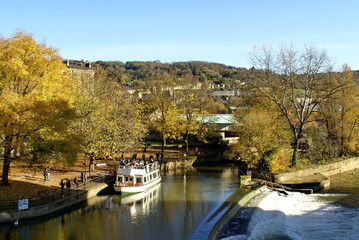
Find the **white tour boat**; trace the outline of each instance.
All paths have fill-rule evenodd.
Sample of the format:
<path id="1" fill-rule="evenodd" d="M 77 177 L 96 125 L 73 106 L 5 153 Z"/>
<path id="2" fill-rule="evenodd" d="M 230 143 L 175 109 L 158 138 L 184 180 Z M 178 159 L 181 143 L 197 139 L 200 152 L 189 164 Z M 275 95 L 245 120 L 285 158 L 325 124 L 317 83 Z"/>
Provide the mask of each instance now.
<path id="1" fill-rule="evenodd" d="M 114 190 L 122 194 L 127 193 L 135 193 L 142 192 L 160 183 L 161 179 L 160 171 L 159 169 L 158 162 L 148 164 L 144 165 L 120 166 L 117 171 L 116 177 L 116 181 L 114 185 Z"/>

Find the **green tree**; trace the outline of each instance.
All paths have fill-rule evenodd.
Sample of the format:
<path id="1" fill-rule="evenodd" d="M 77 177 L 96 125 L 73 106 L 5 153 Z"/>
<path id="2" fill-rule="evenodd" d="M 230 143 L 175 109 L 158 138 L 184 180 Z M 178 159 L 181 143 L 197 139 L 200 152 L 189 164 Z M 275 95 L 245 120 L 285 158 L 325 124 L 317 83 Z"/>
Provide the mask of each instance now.
<path id="1" fill-rule="evenodd" d="M 39 141 L 66 141 L 66 136 L 70 133 L 67 127 L 69 123 L 73 118 L 73 90 L 75 87 L 75 83 L 67 72 L 61 58 L 55 49 L 49 47 L 43 42 L 36 42 L 31 35 L 22 31 L 18 31 L 9 38 L 4 37 L 0 37 L 0 142 L 1 145 L 4 149 L 4 160 L 2 176 L 2 185 L 9 185 L 9 173 L 11 161 L 17 158 L 19 154 L 17 151 L 18 146 L 24 146 L 33 147 L 32 152 L 36 150 L 35 145 L 40 146 L 45 146 Z M 47 149 L 53 149 L 50 151 L 59 151 L 59 149 L 47 145 Z"/>

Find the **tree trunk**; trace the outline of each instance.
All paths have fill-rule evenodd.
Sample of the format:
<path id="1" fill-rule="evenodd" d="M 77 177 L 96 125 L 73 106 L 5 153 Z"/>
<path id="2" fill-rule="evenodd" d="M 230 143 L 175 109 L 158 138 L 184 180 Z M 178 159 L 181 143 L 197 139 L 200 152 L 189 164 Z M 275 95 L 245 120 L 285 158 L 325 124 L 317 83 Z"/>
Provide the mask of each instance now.
<path id="1" fill-rule="evenodd" d="M 292 167 L 297 165 L 298 150 L 298 146 L 299 140 L 297 137 L 294 141 L 293 146 L 293 152 L 291 161 L 291 165 Z"/>
<path id="2" fill-rule="evenodd" d="M 11 156 L 11 152 L 12 148 L 8 146 L 4 148 L 4 158 L 3 167 L 2 178 L 1 185 L 7 186 L 11 185 L 9 183 L 9 178 L 8 180 L 10 168 Z"/>
<path id="3" fill-rule="evenodd" d="M 189 146 L 188 135 L 186 135 L 185 138 L 185 152 L 187 153 L 189 150 Z"/>
<path id="4" fill-rule="evenodd" d="M 344 110 L 342 110 L 341 115 L 341 131 L 340 136 L 341 134 L 340 139 L 340 150 L 339 157 L 341 157 L 345 155 L 344 142 L 345 141 L 344 136 Z"/>
<path id="5" fill-rule="evenodd" d="M 161 151 L 164 152 L 164 147 L 166 142 L 166 138 L 164 137 L 163 136 L 162 142 Z"/>
<path id="6" fill-rule="evenodd" d="M 91 154 L 90 156 L 89 169 L 89 173 L 93 172 L 94 170 L 94 154 Z"/>

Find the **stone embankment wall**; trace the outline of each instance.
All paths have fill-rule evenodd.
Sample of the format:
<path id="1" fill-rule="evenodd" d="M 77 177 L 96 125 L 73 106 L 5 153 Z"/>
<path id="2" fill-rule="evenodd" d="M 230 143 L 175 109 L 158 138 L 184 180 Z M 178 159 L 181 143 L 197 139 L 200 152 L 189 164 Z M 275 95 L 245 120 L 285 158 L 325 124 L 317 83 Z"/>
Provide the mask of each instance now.
<path id="1" fill-rule="evenodd" d="M 189 158 L 191 159 L 186 159 L 173 161 L 165 162 L 160 162 L 160 170 L 164 172 L 166 172 L 170 171 L 183 169 L 192 167 L 193 163 L 195 162 L 196 158 Z"/>
<path id="2" fill-rule="evenodd" d="M 6 212 L 0 212 L 0 223 L 5 222 L 10 222 L 12 221 L 35 217 L 51 213 L 62 209 L 70 206 L 74 204 L 85 200 L 97 195 L 100 191 L 109 186 L 105 183 L 92 183 L 94 184 L 91 188 L 86 191 L 79 192 L 78 194 L 71 195 L 71 196 L 60 199 L 50 204 L 45 205 L 28 209 L 29 210 L 22 210 Z"/>
<path id="3" fill-rule="evenodd" d="M 352 170 L 358 168 L 359 168 L 359 157 L 354 157 L 356 158 L 352 158 L 338 162 L 320 166 L 313 168 L 306 169 L 300 170 L 293 172 L 278 174 L 274 174 L 274 178 L 275 182 L 284 182 L 293 179 L 297 178 L 301 178 L 305 176 L 318 175 L 316 174 L 331 175 L 338 174 L 338 173 Z"/>
<path id="4" fill-rule="evenodd" d="M 216 162 L 220 161 L 223 158 L 221 153 L 216 153 L 218 154 L 211 154 L 201 155 L 174 161 L 165 162 L 161 162 L 160 165 L 160 170 L 164 172 L 174 172 L 178 173 L 185 170 L 193 168 L 193 166 Z"/>

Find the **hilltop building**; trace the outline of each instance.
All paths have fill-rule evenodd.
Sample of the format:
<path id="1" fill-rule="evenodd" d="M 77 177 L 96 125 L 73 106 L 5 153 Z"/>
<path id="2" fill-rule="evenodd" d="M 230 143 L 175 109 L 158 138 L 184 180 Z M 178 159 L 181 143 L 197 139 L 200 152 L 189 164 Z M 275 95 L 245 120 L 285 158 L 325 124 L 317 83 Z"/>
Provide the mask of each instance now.
<path id="1" fill-rule="evenodd" d="M 92 70 L 91 62 L 82 60 L 81 61 L 75 60 L 64 60 L 63 62 L 71 72 L 71 76 L 75 79 L 85 78 L 89 78 L 93 79 L 94 77 L 95 72 L 96 71 Z"/>

